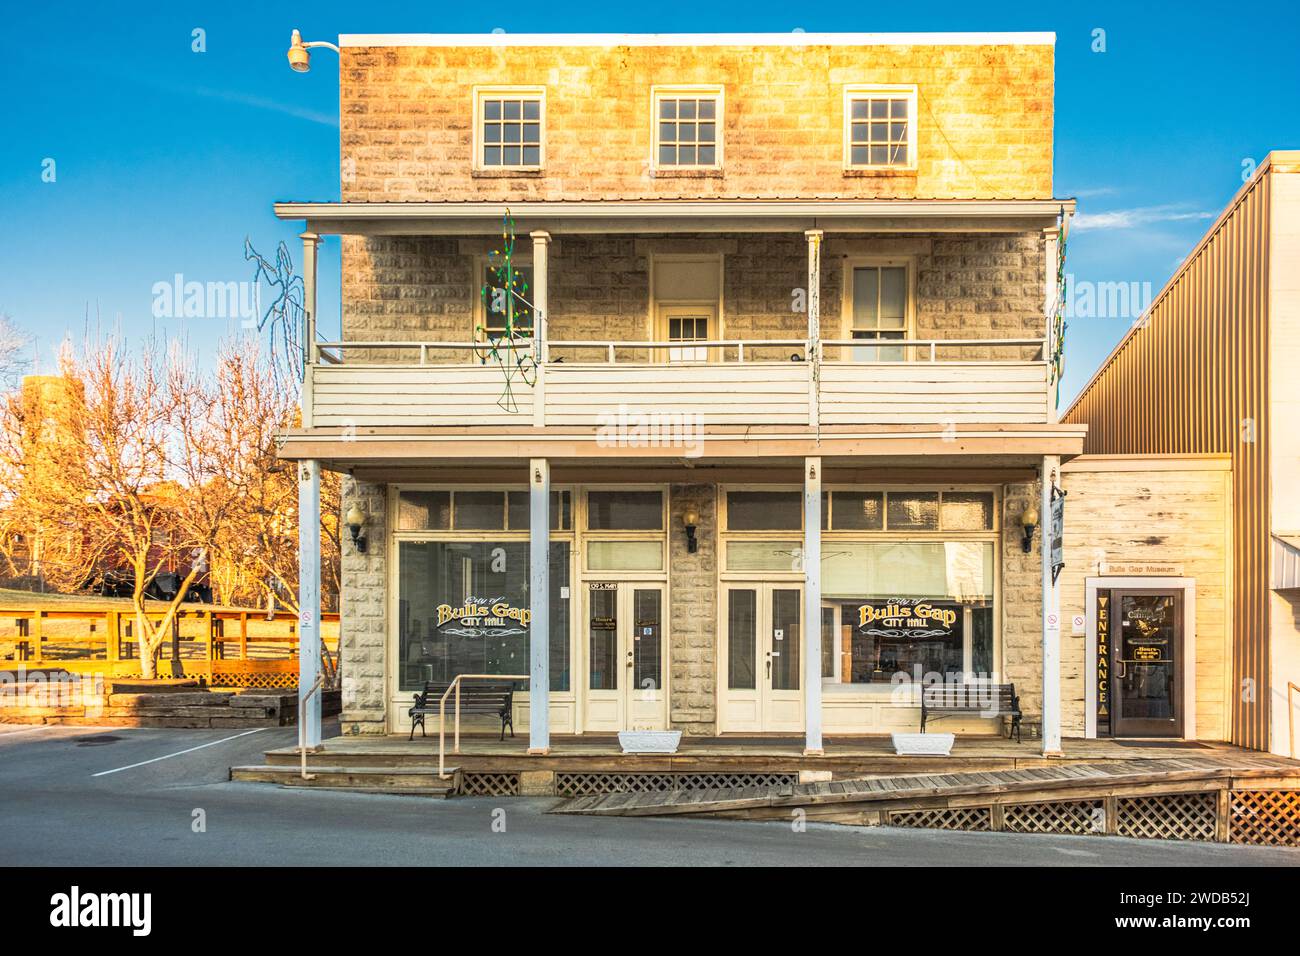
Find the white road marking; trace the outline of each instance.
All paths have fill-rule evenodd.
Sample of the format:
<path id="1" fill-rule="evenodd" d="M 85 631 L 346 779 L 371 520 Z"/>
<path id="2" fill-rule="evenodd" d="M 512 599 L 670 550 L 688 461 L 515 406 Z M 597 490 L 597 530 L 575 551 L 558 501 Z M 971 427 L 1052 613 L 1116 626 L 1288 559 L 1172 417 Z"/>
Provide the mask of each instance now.
<path id="1" fill-rule="evenodd" d="M 126 766 L 100 772 L 91 775 L 93 777 L 99 777 L 136 768 L 157 762 L 190 753 L 256 733 L 260 732 L 269 728 L 258 728 L 184 750 L 150 759 Z"/>
<path id="2" fill-rule="evenodd" d="M 38 725 L 23 729 L 11 731 L 7 731 L 0 733 L 0 738 L 34 732 L 41 730 L 57 729 L 60 725 Z"/>

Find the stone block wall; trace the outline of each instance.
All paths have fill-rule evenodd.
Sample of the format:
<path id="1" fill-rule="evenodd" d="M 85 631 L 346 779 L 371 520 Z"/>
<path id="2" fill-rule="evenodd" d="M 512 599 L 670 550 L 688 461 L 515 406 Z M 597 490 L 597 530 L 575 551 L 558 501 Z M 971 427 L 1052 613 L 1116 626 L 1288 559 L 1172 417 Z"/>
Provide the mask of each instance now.
<path id="1" fill-rule="evenodd" d="M 1052 192 L 1054 47 L 1049 43 L 837 45 L 806 43 L 680 46 L 540 46 L 513 44 L 507 45 L 344 47 L 340 60 L 342 198 L 346 201 L 422 201 L 448 198 L 486 200 L 707 197 L 998 198 L 1047 197 Z M 545 87 L 545 169 L 515 176 L 475 172 L 472 160 L 473 90 L 476 85 L 524 85 Z M 918 92 L 917 169 L 880 172 L 845 171 L 843 159 L 845 85 L 916 84 Z M 722 85 L 724 97 L 720 128 L 725 165 L 718 174 L 666 175 L 651 168 L 651 89 L 657 85 Z"/>
<path id="2" fill-rule="evenodd" d="M 343 734 L 382 734 L 387 731 L 386 650 L 386 606 L 387 557 L 386 486 L 347 478 L 344 482 L 341 510 L 345 515 L 354 503 L 359 504 L 368 516 L 366 527 L 367 553 L 359 555 L 345 532 L 342 547 L 342 586 L 340 598 L 340 644 L 342 663 L 342 708 L 340 720 Z"/>
<path id="3" fill-rule="evenodd" d="M 1015 683 L 1025 720 L 1040 723 L 1042 714 L 1042 620 L 1041 529 L 1036 529 L 1031 553 L 1023 552 L 1021 515 L 1027 505 L 1039 509 L 1040 483 L 1034 481 L 1005 485 L 1002 506 L 1002 536 L 1001 549 L 1002 571 L 1001 607 L 1002 623 L 1002 681 Z"/>
<path id="4" fill-rule="evenodd" d="M 692 735 L 713 735 L 716 731 L 717 579 L 718 564 L 717 490 L 714 484 L 678 484 L 670 487 L 669 528 L 670 574 L 669 587 L 671 647 L 670 654 L 671 675 L 669 709 L 670 726 Z M 690 508 L 699 514 L 697 529 L 698 551 L 694 554 L 688 554 L 682 516 Z"/>
<path id="5" fill-rule="evenodd" d="M 803 234 L 752 234 L 735 236 L 681 237 L 555 236 L 549 266 L 550 336 L 553 340 L 629 341 L 650 338 L 650 261 L 653 254 L 684 251 L 703 253 L 715 250 L 723 256 L 722 337 L 804 339 L 807 326 L 805 313 L 794 310 L 795 292 L 807 283 L 807 248 Z M 958 234 L 893 237 L 828 237 L 823 248 L 821 299 L 823 338 L 847 337 L 841 323 L 846 262 L 860 256 L 907 257 L 915 266 L 915 335 L 921 339 L 1041 338 L 1044 333 L 1043 302 L 1044 246 L 1041 234 L 1031 232 L 1006 235 Z M 473 338 L 481 283 L 474 264 L 488 249 L 489 240 L 418 237 L 343 238 L 343 318 L 345 339 L 356 341 L 469 341 Z M 940 360 L 1033 358 L 1034 350 L 1001 355 L 975 346 L 939 349 Z M 393 350 L 368 356 L 379 361 L 414 361 L 414 355 Z M 469 361 L 469 352 L 433 352 L 429 361 Z M 620 361 L 645 360 L 631 349 L 619 353 Z M 594 357 L 575 353 L 565 355 L 570 361 Z"/>

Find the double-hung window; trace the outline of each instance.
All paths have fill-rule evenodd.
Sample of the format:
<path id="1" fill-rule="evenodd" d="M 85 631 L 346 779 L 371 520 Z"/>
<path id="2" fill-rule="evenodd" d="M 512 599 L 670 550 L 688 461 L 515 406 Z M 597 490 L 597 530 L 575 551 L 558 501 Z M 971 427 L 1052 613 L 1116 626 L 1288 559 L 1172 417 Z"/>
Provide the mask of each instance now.
<path id="1" fill-rule="evenodd" d="M 876 262 L 848 262 L 846 266 L 849 289 L 848 336 L 855 340 L 878 342 L 905 340 L 908 336 L 910 301 L 909 269 L 906 261 L 889 261 Z M 901 361 L 907 357 L 904 347 L 879 345 L 863 346 L 852 349 L 852 360 L 866 362 Z"/>

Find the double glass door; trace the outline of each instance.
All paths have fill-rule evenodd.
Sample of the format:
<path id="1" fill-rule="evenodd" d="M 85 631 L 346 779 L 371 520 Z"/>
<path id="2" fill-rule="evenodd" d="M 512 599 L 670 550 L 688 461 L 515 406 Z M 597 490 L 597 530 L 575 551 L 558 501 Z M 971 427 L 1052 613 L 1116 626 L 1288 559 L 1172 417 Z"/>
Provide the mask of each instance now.
<path id="1" fill-rule="evenodd" d="M 721 722 L 723 732 L 801 732 L 804 724 L 801 672 L 803 641 L 801 623 L 802 588 L 772 583 L 728 585 L 724 597 L 724 682 Z"/>
<path id="2" fill-rule="evenodd" d="M 664 586 L 651 583 L 603 581 L 587 584 L 584 644 L 586 653 L 585 712 L 584 729 L 594 732 L 616 732 L 626 730 L 658 730 L 667 728 L 667 696 L 665 691 Z"/>
<path id="3" fill-rule="evenodd" d="M 1111 664 L 1113 732 L 1116 736 L 1154 737 L 1163 736 L 1181 737 L 1183 733 L 1182 666 L 1182 595 L 1180 591 L 1111 590 L 1110 595 L 1114 633 Z"/>

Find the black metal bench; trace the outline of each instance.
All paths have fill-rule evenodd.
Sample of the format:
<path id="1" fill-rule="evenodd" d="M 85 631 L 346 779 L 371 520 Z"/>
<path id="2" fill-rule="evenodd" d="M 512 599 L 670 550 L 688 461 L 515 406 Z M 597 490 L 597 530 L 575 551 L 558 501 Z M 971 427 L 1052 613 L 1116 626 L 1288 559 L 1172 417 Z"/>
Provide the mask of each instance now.
<path id="1" fill-rule="evenodd" d="M 928 685 L 922 688 L 920 731 L 924 733 L 929 720 L 952 716 L 973 714 L 984 718 L 1003 717 L 1009 718 L 1008 739 L 1014 734 L 1017 742 L 1021 742 L 1021 713 L 1019 699 L 1013 684 L 998 684 L 974 682 L 966 683 L 945 683 Z"/>
<path id="2" fill-rule="evenodd" d="M 499 717 L 501 724 L 501 741 L 508 726 L 513 739 L 512 703 L 515 685 L 513 681 L 462 681 L 459 685 L 460 715 L 487 715 Z M 427 736 L 425 728 L 426 715 L 438 715 L 440 701 L 452 684 L 447 681 L 426 682 L 424 691 L 414 695 L 414 703 L 408 712 L 412 722 L 409 739 L 413 739 L 414 731 L 418 723 L 423 736 Z M 446 701 L 445 711 L 448 716 L 455 716 L 457 692 L 453 691 Z"/>

